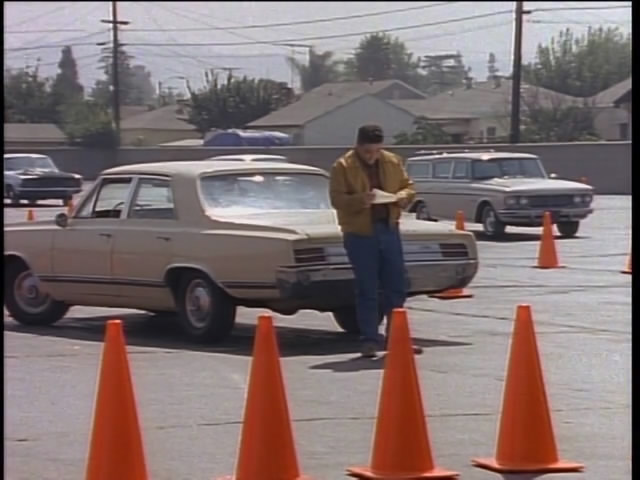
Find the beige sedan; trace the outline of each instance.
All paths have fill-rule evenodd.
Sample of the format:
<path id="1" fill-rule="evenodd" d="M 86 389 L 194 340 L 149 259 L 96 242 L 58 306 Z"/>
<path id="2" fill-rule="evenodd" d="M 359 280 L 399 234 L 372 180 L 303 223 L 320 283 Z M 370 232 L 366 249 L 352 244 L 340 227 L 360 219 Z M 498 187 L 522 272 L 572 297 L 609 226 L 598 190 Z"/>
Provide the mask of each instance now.
<path id="1" fill-rule="evenodd" d="M 342 244 L 342 237 L 328 199 L 328 175 L 320 169 L 289 163 L 213 161 L 170 162 L 119 167 L 105 171 L 78 203 L 70 218 L 62 212 L 54 221 L 30 222 L 5 226 L 5 304 L 12 317 L 21 324 L 50 325 L 63 317 L 72 305 L 139 309 L 154 312 L 176 312 L 184 331 L 194 339 L 222 340 L 233 330 L 237 306 L 267 308 L 287 316 L 304 309 L 333 313 L 338 325 L 347 332 L 358 333 L 354 312 L 353 275 Z M 410 297 L 468 285 L 478 270 L 478 253 L 473 235 L 443 226 L 404 217 L 402 225 Z"/>

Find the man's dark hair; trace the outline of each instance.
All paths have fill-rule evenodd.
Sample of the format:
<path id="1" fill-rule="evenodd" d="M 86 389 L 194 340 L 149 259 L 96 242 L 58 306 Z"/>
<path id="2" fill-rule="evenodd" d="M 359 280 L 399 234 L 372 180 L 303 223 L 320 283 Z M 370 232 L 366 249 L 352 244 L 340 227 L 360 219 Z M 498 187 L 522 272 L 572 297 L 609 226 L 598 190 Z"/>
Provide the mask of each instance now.
<path id="1" fill-rule="evenodd" d="M 369 144 L 379 144 L 383 143 L 384 139 L 383 131 L 381 127 L 377 125 L 363 125 L 358 129 L 356 142 L 358 145 Z"/>

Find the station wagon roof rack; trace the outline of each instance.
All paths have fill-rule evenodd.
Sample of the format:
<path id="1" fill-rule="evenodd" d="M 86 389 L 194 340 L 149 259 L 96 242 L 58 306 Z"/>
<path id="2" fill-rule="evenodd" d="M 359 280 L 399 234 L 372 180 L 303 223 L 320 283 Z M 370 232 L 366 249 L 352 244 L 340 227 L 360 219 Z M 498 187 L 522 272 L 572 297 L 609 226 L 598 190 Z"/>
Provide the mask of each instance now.
<path id="1" fill-rule="evenodd" d="M 464 149 L 459 150 L 421 150 L 414 153 L 414 155 L 443 155 L 461 153 L 471 153 L 492 152 L 496 151 L 494 149 L 474 150 Z"/>

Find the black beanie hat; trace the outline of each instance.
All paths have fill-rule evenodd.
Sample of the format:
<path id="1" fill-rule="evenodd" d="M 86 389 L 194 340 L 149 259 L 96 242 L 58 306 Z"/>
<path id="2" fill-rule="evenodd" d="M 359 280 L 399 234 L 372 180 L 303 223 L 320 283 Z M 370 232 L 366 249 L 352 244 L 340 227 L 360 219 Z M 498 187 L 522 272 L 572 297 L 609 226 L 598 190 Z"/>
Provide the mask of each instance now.
<path id="1" fill-rule="evenodd" d="M 367 144 L 379 144 L 383 143 L 384 139 L 383 131 L 381 127 L 377 125 L 363 125 L 358 129 L 357 133 L 357 137 L 356 141 L 358 145 Z"/>

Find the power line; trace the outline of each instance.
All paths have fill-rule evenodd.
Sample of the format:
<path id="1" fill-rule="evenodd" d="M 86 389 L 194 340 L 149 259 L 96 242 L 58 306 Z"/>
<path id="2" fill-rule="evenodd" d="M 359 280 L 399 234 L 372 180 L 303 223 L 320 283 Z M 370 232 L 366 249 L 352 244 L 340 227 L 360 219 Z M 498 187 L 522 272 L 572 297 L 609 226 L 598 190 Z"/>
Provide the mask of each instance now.
<path id="1" fill-rule="evenodd" d="M 373 34 L 394 32 L 461 22 L 496 16 L 500 15 L 511 14 L 513 10 L 503 10 L 494 12 L 469 16 L 446 20 L 385 29 L 355 32 L 350 33 L 325 35 L 301 38 L 295 38 L 275 40 L 243 42 L 217 42 L 195 43 L 148 43 L 144 42 L 140 43 L 130 43 L 130 45 L 145 46 L 156 46 L 160 47 L 173 46 L 189 46 L 193 47 L 206 46 L 245 46 L 263 44 L 271 45 L 276 44 L 310 41 L 317 40 L 325 40 L 369 35 Z"/>
<path id="2" fill-rule="evenodd" d="M 90 46 L 96 46 L 95 41 L 90 43 L 74 43 L 76 44 L 63 43 L 52 45 L 53 44 L 47 45 L 43 45 L 27 47 L 19 47 L 3 49 L 6 51 L 13 52 L 49 49 L 55 48 L 59 48 L 67 46 L 73 47 Z"/>
<path id="3" fill-rule="evenodd" d="M 33 22 L 43 17 L 47 16 L 60 10 L 68 8 L 76 4 L 78 2 L 72 2 L 71 5 L 65 6 L 57 6 L 52 9 L 36 15 L 34 17 L 28 18 L 12 25 L 13 27 L 17 27 L 25 24 Z"/>
<path id="4" fill-rule="evenodd" d="M 631 8 L 631 4 L 627 5 L 607 6 L 578 7 L 558 7 L 536 8 L 530 10 L 534 13 L 538 12 L 559 11 L 570 11 L 593 10 L 610 10 L 627 8 Z"/>
<path id="5" fill-rule="evenodd" d="M 369 13 L 357 14 L 316 19 L 262 24 L 244 25 L 233 27 L 214 27 L 208 28 L 192 27 L 164 29 L 148 29 L 144 28 L 138 29 L 131 29 L 130 32 L 185 31 L 207 31 L 212 29 L 228 31 L 229 30 L 244 30 L 266 28 L 274 28 L 323 23 L 372 17 L 412 11 L 422 10 L 445 5 L 460 3 L 455 1 L 444 1 L 430 4 Z M 154 6 L 161 6 L 158 3 Z"/>
<path id="6" fill-rule="evenodd" d="M 81 32 L 85 30 L 79 29 L 44 29 L 42 30 L 24 30 L 4 31 L 4 34 L 30 34 L 49 33 L 72 32 Z"/>

